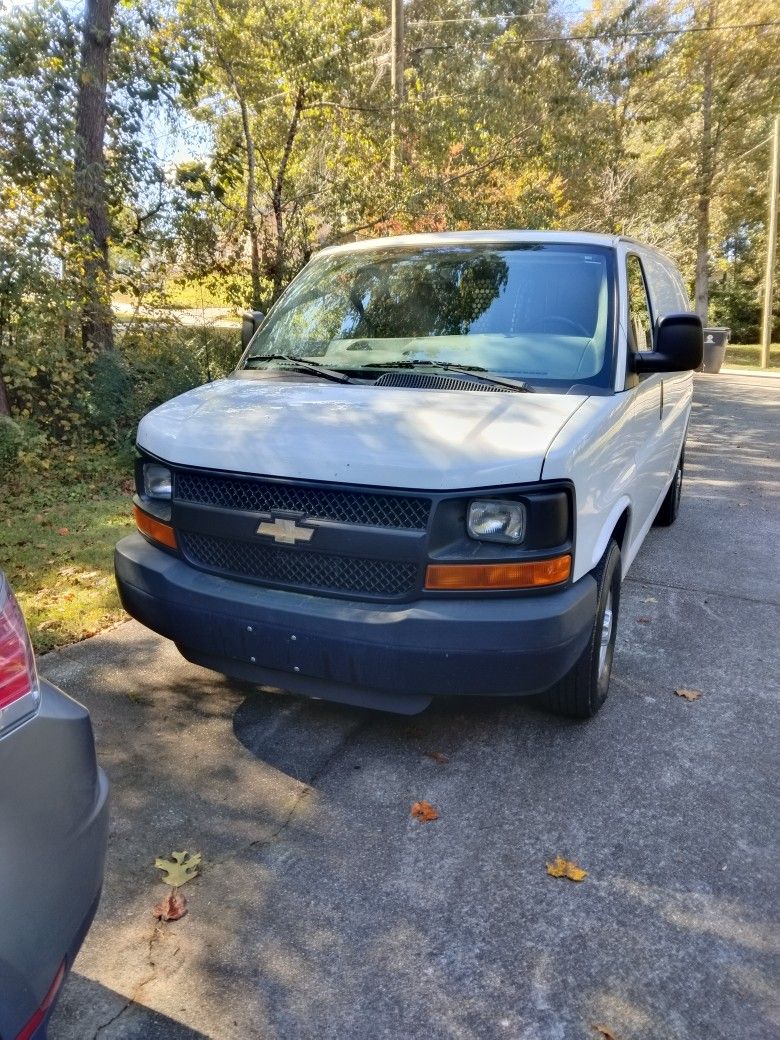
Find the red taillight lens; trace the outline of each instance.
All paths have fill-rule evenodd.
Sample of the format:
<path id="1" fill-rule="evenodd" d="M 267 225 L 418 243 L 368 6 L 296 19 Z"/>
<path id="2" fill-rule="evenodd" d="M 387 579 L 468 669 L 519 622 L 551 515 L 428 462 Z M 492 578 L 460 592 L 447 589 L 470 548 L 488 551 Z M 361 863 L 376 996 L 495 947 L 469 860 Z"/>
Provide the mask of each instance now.
<path id="1" fill-rule="evenodd" d="M 65 977 L 66 962 L 63 961 L 43 1001 L 30 1020 L 18 1035 L 16 1040 L 29 1040 L 39 1028 L 55 1000 Z"/>
<path id="2" fill-rule="evenodd" d="M 36 674 L 34 657 L 25 622 L 17 601 L 0 575 L 0 711 L 31 692 L 36 686 Z"/>

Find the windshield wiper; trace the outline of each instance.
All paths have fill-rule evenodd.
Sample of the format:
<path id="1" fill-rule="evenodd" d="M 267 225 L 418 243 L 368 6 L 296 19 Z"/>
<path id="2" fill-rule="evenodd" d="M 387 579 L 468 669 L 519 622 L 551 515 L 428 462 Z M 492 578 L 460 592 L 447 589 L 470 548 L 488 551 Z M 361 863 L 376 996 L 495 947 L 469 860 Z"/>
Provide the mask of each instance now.
<path id="1" fill-rule="evenodd" d="M 415 368 L 424 366 L 437 368 L 451 373 L 469 376 L 477 380 L 488 384 L 504 386 L 518 392 L 534 392 L 533 388 L 524 381 L 504 378 L 485 374 L 488 370 L 481 366 L 458 365 L 448 362 L 439 362 L 426 359 L 411 359 L 386 362 L 372 362 L 360 367 L 367 368 Z"/>
<path id="2" fill-rule="evenodd" d="M 271 355 L 258 355 L 247 358 L 247 367 L 253 362 L 264 361 L 283 361 L 287 363 L 287 367 L 293 370 L 310 374 L 341 383 L 353 383 L 358 381 L 343 373 L 323 366 L 316 362 L 306 361 L 284 354 L 273 354 Z"/>

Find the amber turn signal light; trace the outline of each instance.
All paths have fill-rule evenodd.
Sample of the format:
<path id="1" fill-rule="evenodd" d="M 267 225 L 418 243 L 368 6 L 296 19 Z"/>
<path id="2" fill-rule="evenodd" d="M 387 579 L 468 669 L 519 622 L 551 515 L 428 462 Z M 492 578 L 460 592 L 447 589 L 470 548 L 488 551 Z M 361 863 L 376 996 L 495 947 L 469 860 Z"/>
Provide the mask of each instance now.
<path id="1" fill-rule="evenodd" d="M 570 577 L 572 557 L 569 553 L 551 559 L 501 564 L 432 564 L 427 567 L 425 588 L 432 590 L 478 590 L 535 588 L 559 584 Z"/>
<path id="2" fill-rule="evenodd" d="M 161 521 L 134 505 L 133 509 L 135 521 L 139 531 L 154 541 L 173 549 L 178 549 L 175 531 L 170 525 Z"/>

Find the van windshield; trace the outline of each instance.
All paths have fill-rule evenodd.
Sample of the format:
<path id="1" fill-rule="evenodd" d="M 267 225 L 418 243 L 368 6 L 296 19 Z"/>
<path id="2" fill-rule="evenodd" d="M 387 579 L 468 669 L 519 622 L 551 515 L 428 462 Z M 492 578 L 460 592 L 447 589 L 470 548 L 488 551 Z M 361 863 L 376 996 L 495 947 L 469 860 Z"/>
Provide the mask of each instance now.
<path id="1" fill-rule="evenodd" d="M 376 377 L 384 367 L 455 366 L 556 386 L 586 383 L 605 386 L 611 383 L 614 256 L 609 248 L 557 243 L 523 243 L 509 246 L 390 247 L 326 254 L 313 260 L 287 289 L 254 337 L 243 360 L 246 369 L 286 364 L 282 358 L 310 361 L 340 371 Z"/>

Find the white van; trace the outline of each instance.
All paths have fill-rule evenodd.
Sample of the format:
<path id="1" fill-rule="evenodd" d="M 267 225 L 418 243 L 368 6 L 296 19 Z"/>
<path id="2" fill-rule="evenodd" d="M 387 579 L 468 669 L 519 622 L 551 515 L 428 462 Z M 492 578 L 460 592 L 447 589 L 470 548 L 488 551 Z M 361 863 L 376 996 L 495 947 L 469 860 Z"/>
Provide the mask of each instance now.
<path id="1" fill-rule="evenodd" d="M 694 369 L 702 359 L 702 329 L 677 270 L 663 254 L 629 239 L 584 233 L 510 231 L 435 234 L 382 239 L 325 249 L 310 261 L 251 335 L 236 371 L 152 410 L 139 425 L 135 514 L 140 532 L 119 542 L 115 574 L 128 613 L 175 642 L 186 658 L 231 676 L 327 699 L 412 713 L 423 709 L 434 695 L 543 695 L 550 709 L 577 717 L 592 717 L 607 697 L 623 579 L 652 523 L 672 524 L 678 511 Z"/>

